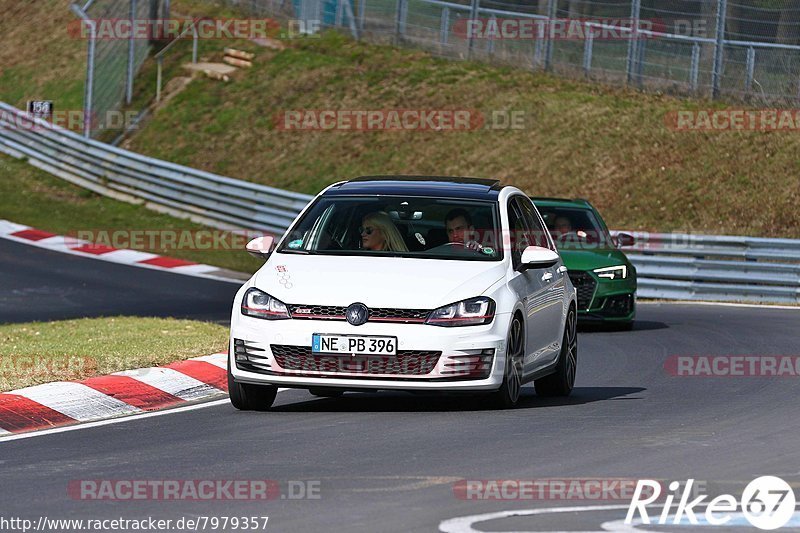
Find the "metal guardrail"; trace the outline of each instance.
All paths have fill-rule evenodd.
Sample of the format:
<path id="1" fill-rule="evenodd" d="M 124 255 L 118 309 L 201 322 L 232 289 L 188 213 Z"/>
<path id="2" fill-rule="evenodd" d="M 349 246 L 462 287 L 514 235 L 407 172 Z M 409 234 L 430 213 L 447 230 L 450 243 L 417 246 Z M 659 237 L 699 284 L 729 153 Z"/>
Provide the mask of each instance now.
<path id="1" fill-rule="evenodd" d="M 727 301 L 749 301 L 769 303 L 800 304 L 800 240 L 684 234 L 680 233 L 664 234 L 634 233 L 636 244 L 625 251 L 637 269 L 639 298 Z"/>
<path id="2" fill-rule="evenodd" d="M 223 229 L 256 229 L 281 235 L 312 197 L 308 195 L 292 192 L 214 174 L 148 157 L 95 141 L 30 116 L 0 101 L 0 152 L 22 159 L 49 173 L 100 194 L 133 203 L 145 204 L 149 208 Z M 638 271 L 638 295 L 642 298 L 759 302 L 800 304 L 800 240 L 682 234 L 633 233 L 637 244 L 625 250 Z"/>
<path id="3" fill-rule="evenodd" d="M 215 227 L 229 229 L 240 228 L 261 230 L 281 234 L 312 197 L 302 194 L 230 178 L 148 157 L 89 139 L 41 120 L 31 118 L 25 113 L 0 101 L 0 151 L 20 159 L 27 159 L 33 165 L 47 172 L 100 194 L 133 203 L 145 203 L 149 208 Z"/>

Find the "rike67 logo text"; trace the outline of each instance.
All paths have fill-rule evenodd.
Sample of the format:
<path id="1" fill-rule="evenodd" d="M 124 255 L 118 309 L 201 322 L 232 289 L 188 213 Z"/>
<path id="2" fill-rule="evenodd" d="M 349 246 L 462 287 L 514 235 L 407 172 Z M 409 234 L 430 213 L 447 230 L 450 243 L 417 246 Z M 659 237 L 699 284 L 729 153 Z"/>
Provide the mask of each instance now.
<path id="1" fill-rule="evenodd" d="M 706 507 L 702 515 L 705 525 L 723 526 L 742 516 L 754 527 L 764 530 L 774 530 L 786 525 L 793 517 L 796 502 L 795 495 L 790 485 L 780 478 L 772 476 L 762 476 L 750 482 L 744 490 L 740 500 L 729 494 L 720 495 L 705 503 L 707 495 L 699 496 L 690 501 L 694 479 L 689 479 L 684 485 L 675 480 L 668 485 L 669 492 L 663 500 L 663 507 L 655 523 L 659 525 L 672 524 L 684 524 L 699 525 L 698 516 L 702 512 L 696 508 Z M 647 507 L 661 499 L 662 487 L 660 482 L 653 480 L 639 480 L 636 487 L 625 521 L 629 525 L 633 523 L 652 524 Z M 678 501 L 676 510 L 671 514 L 676 496 Z M 677 494 L 682 485 L 683 491 Z"/>

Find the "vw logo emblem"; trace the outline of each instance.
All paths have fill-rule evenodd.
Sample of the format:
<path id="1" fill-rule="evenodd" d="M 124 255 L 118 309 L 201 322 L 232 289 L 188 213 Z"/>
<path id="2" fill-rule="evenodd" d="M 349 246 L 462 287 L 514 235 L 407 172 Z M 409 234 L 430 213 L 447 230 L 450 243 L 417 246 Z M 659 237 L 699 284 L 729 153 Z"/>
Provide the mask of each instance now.
<path id="1" fill-rule="evenodd" d="M 369 311 L 365 304 L 359 303 L 352 303 L 346 310 L 346 319 L 351 325 L 358 326 L 366 323 L 369 317 Z"/>

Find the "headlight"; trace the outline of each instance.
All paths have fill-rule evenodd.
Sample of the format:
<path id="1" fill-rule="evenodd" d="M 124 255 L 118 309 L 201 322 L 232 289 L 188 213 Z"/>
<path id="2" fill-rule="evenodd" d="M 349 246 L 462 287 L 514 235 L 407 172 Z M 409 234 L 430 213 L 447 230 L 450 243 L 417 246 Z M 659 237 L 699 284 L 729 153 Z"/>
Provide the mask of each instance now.
<path id="1" fill-rule="evenodd" d="M 246 292 L 242 300 L 241 309 L 241 313 L 247 316 L 271 320 L 287 319 L 291 318 L 285 304 L 266 293 L 256 288 L 250 288 Z"/>
<path id="2" fill-rule="evenodd" d="M 487 324 L 492 322 L 495 310 L 495 303 L 492 299 L 485 297 L 477 297 L 444 306 L 433 311 L 429 315 L 426 321 L 427 324 L 449 327 Z"/>
<path id="3" fill-rule="evenodd" d="M 598 277 L 603 278 L 614 280 L 627 278 L 627 266 L 625 265 L 616 266 L 603 268 L 593 270 L 594 273 L 598 275 Z"/>

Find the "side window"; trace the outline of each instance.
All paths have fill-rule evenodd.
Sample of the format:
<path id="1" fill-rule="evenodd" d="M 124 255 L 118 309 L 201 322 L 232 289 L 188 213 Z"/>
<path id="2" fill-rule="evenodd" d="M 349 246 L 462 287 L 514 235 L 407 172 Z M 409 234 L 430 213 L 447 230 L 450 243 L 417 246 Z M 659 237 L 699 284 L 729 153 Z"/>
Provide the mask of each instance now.
<path id="1" fill-rule="evenodd" d="M 521 259 L 522 253 L 527 245 L 526 243 L 527 237 L 527 229 L 525 225 L 524 219 L 519 207 L 516 197 L 512 197 L 508 203 L 510 253 L 512 260 L 512 266 L 516 269 L 521 263 Z"/>
<path id="2" fill-rule="evenodd" d="M 550 239 L 547 231 L 533 205 L 529 199 L 521 199 L 520 204 L 525 221 L 531 230 L 532 244 L 538 246 L 555 250 L 555 248 Z"/>

